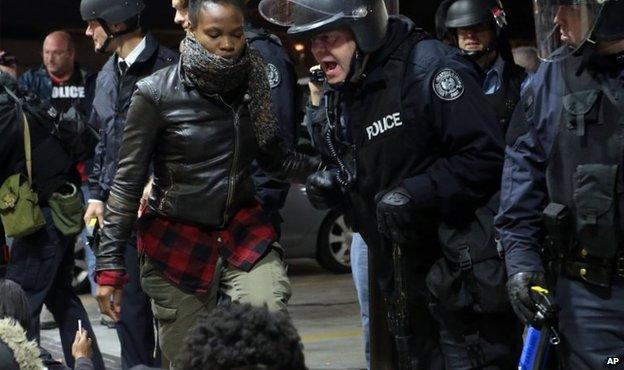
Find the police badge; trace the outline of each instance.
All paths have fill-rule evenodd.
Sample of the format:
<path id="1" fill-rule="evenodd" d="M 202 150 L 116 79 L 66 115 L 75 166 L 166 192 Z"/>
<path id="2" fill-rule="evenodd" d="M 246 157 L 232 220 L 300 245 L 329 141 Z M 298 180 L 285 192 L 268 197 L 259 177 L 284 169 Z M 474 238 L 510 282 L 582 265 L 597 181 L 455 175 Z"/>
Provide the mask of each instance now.
<path id="1" fill-rule="evenodd" d="M 447 101 L 453 101 L 460 97 L 464 91 L 464 85 L 459 75 L 453 69 L 443 69 L 436 74 L 433 83 L 433 88 L 437 96 L 441 99 Z"/>
<path id="2" fill-rule="evenodd" d="M 281 80 L 281 76 L 279 71 L 278 69 L 274 64 L 268 63 L 266 67 L 266 72 L 270 87 L 272 89 L 276 87 L 280 84 Z"/>

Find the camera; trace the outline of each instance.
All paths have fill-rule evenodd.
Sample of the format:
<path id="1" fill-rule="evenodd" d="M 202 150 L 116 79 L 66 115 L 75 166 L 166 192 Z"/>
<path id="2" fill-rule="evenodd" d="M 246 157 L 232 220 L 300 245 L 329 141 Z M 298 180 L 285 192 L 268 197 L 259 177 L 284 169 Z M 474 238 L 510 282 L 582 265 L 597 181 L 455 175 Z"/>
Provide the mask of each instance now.
<path id="1" fill-rule="evenodd" d="M 310 72 L 309 77 L 312 82 L 320 84 L 324 83 L 326 78 L 324 72 L 320 69 L 315 69 L 311 71 Z"/>

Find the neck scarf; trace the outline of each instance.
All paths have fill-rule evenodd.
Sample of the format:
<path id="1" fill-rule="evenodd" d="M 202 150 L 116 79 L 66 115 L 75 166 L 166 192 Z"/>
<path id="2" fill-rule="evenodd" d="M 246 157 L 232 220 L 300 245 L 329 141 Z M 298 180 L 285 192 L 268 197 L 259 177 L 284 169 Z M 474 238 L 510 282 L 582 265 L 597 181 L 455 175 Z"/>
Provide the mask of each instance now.
<path id="1" fill-rule="evenodd" d="M 235 60 L 227 59 L 209 52 L 189 33 L 183 41 L 182 50 L 182 69 L 189 83 L 201 92 L 208 95 L 221 95 L 236 91 L 238 89 L 244 89 L 256 138 L 259 145 L 263 148 L 274 139 L 277 129 L 277 122 L 270 110 L 271 103 L 270 90 L 267 75 L 265 62 L 257 51 L 247 46 L 242 56 Z"/>

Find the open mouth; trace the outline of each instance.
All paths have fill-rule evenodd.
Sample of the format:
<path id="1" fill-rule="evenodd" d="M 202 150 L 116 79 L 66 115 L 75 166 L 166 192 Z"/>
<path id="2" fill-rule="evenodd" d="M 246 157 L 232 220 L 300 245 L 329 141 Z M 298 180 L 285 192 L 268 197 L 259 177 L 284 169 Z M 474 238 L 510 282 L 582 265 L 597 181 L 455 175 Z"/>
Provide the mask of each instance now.
<path id="1" fill-rule="evenodd" d="M 325 73 L 331 72 L 335 70 L 337 68 L 338 64 L 335 62 L 323 62 L 322 65 L 322 67 Z"/>

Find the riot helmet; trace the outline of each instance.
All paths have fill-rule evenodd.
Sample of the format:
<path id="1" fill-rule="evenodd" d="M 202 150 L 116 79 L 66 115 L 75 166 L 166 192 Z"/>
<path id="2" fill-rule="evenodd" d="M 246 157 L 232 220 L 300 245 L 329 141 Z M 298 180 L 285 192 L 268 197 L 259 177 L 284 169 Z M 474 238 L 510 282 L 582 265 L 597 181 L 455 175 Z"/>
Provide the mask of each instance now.
<path id="1" fill-rule="evenodd" d="M 624 38 L 624 23 L 621 18 L 624 14 L 624 0 L 534 0 L 534 11 L 538 56 L 545 61 L 555 61 L 564 59 L 569 56 L 582 51 L 585 47 L 594 45 L 602 41 L 612 41 Z"/>
<path id="2" fill-rule="evenodd" d="M 507 25 L 506 14 L 500 0 L 456 0 L 448 6 L 446 13 L 444 24 L 445 28 L 453 32 L 453 39 L 457 46 L 459 46 L 457 38 L 457 28 L 468 28 L 483 24 L 490 26 L 495 36 L 493 42 L 489 45 L 485 45 L 484 50 L 474 51 L 461 50 L 463 54 L 473 59 L 477 59 L 486 54 L 498 49 L 501 40 L 503 28 Z"/>
<path id="3" fill-rule="evenodd" d="M 277 25 L 289 27 L 287 33 L 297 38 L 309 38 L 317 34 L 330 30 L 344 28 L 349 29 L 353 34 L 358 47 L 362 52 L 367 53 L 373 52 L 381 47 L 386 34 L 388 21 L 388 13 L 383 0 L 262 0 L 259 5 L 259 11 L 266 20 Z"/>
<path id="4" fill-rule="evenodd" d="M 452 43 L 453 36 L 445 24 L 446 20 L 446 15 L 449 7 L 452 3 L 453 0 L 443 0 L 438 7 L 435 14 L 435 23 L 436 37 L 437 39 L 446 43 Z"/>
<path id="5" fill-rule="evenodd" d="M 80 8 L 81 16 L 84 21 L 97 21 L 102 27 L 108 36 L 106 42 L 96 51 L 101 52 L 105 52 L 106 48 L 112 39 L 119 36 L 133 32 L 140 28 L 140 15 L 146 6 L 143 0 L 81 0 Z M 121 23 L 126 23 L 127 27 L 124 31 L 112 32 L 109 26 Z"/>

